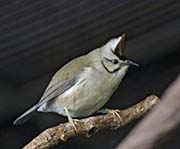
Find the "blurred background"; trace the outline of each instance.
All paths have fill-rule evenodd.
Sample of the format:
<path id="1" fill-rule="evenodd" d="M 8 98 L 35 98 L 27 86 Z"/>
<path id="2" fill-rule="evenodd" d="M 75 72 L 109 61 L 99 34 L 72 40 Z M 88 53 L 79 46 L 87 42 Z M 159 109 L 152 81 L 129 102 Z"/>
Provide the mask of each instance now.
<path id="1" fill-rule="evenodd" d="M 116 37 L 125 32 L 127 36 L 127 53 L 130 59 L 140 64 L 140 68 L 130 68 L 128 73 L 121 85 L 111 99 L 105 106 L 109 108 L 125 108 L 134 104 L 151 94 L 155 94 L 161 96 L 165 90 L 177 76 L 180 71 L 180 0 L 148 0 L 144 1 L 140 0 L 68 0 L 38 0 L 34 1 L 30 0 L 0 0 L 0 149 L 12 149 L 21 148 L 33 138 L 46 128 L 53 126 L 61 122 L 67 121 L 67 119 L 56 114 L 48 113 L 38 113 L 24 125 L 20 126 L 13 126 L 12 121 L 33 105 L 38 102 L 52 75 L 61 67 L 73 58 L 82 55 L 103 44 L 111 38 Z M 89 138 L 80 137 L 72 138 L 67 142 L 55 148 L 75 149 L 94 149 L 98 148 L 107 149 L 112 149 L 117 145 L 140 120 L 136 120 L 130 124 L 120 129 L 114 131 L 108 130 L 102 131 Z M 180 145 L 179 139 L 180 135 L 180 131 L 177 130 L 167 142 L 160 148 L 167 149 L 178 149 Z"/>

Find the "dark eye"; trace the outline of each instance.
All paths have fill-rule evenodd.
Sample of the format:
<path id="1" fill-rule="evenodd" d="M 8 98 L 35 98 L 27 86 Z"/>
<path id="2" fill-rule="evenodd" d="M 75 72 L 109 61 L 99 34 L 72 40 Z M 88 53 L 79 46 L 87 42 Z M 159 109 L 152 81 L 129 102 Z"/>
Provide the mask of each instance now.
<path id="1" fill-rule="evenodd" d="M 113 59 L 111 62 L 114 64 L 118 64 L 120 62 L 116 59 Z"/>

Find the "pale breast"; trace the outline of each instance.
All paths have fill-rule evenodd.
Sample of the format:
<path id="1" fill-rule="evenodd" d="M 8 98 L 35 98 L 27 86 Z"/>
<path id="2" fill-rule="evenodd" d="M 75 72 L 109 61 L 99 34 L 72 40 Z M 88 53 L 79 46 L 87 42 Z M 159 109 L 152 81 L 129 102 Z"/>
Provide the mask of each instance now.
<path id="1" fill-rule="evenodd" d="M 64 110 L 65 106 L 67 108 L 69 112 L 71 117 L 85 117 L 90 115 L 102 107 L 109 99 L 114 91 L 113 87 L 106 84 L 107 82 L 107 78 L 103 76 L 100 72 L 88 67 L 85 71 L 79 78 L 80 78 L 76 84 L 68 90 L 54 100 L 53 102 L 46 105 L 46 110 L 56 112 L 62 115 L 66 115 L 65 111 Z"/>

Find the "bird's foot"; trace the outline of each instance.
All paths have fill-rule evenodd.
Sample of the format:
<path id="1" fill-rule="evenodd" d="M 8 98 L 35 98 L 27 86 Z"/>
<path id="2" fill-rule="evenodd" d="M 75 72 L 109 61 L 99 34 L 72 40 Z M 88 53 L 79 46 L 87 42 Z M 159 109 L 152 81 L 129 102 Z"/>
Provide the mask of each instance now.
<path id="1" fill-rule="evenodd" d="M 70 117 L 71 118 L 68 117 L 69 124 L 70 123 L 73 127 L 76 134 L 77 130 L 77 127 L 76 126 L 79 120 L 78 119 L 74 119 Z"/>
<path id="2" fill-rule="evenodd" d="M 112 114 L 114 116 L 119 117 L 117 118 L 121 121 L 119 122 L 122 122 L 122 119 L 119 113 L 119 110 L 116 110 L 108 109 L 108 113 Z"/>
<path id="3" fill-rule="evenodd" d="M 95 113 L 100 114 L 108 114 L 108 113 L 112 114 L 112 115 L 117 117 L 121 123 L 123 122 L 121 117 L 119 113 L 120 110 L 114 109 L 116 110 L 110 109 L 102 109 L 100 110 L 99 110 Z"/>
<path id="4" fill-rule="evenodd" d="M 77 130 L 76 126 L 79 120 L 78 119 L 74 119 L 71 117 L 67 108 L 64 108 L 65 111 L 68 118 L 69 123 L 73 126 L 75 132 L 76 134 Z"/>

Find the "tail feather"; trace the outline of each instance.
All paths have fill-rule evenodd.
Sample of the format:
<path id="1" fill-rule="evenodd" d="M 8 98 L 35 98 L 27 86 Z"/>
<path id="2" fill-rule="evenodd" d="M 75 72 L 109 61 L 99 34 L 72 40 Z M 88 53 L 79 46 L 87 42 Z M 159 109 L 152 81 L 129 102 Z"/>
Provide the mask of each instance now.
<path id="1" fill-rule="evenodd" d="M 37 109 L 38 107 L 39 106 L 35 105 L 33 107 L 28 110 L 23 114 L 16 119 L 13 123 L 15 125 L 19 125 L 25 123 L 31 116 L 32 118 L 32 116 Z"/>

